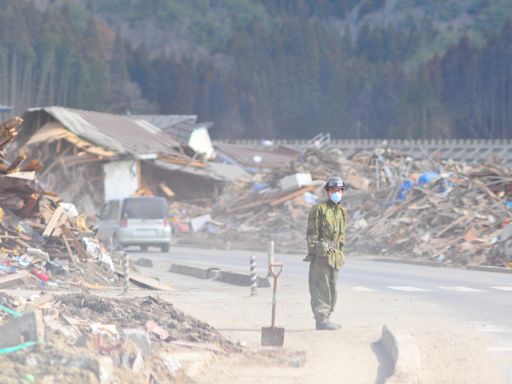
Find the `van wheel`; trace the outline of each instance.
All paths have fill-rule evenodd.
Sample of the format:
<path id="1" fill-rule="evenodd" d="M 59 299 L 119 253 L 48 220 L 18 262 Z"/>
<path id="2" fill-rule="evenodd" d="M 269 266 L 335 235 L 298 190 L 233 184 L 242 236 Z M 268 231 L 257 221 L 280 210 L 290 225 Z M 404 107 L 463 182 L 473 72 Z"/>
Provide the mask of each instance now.
<path id="1" fill-rule="evenodd" d="M 164 253 L 168 253 L 169 251 L 169 247 L 170 249 L 169 245 L 162 245 L 161 248 L 161 252 Z"/>
<path id="2" fill-rule="evenodd" d="M 140 250 L 143 252 L 147 252 L 148 250 L 148 246 L 146 245 L 142 245 L 144 246 L 140 246 Z"/>

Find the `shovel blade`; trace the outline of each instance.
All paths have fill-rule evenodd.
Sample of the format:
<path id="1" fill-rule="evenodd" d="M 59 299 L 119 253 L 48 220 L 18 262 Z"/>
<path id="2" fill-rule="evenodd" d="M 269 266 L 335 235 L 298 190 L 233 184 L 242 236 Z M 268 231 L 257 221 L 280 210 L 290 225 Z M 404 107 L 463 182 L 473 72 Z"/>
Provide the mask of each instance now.
<path id="1" fill-rule="evenodd" d="M 284 328 L 280 327 L 262 327 L 261 336 L 261 345 L 266 346 L 283 346 L 284 342 Z"/>

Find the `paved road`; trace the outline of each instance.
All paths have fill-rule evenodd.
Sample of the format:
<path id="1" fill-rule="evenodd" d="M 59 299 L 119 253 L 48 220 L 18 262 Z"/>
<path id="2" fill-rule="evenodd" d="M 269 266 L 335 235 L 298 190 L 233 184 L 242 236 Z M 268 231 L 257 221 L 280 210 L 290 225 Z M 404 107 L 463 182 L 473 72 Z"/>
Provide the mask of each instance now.
<path id="1" fill-rule="evenodd" d="M 505 369 L 508 381 L 512 384 L 512 275 L 510 274 L 402 264 L 379 262 L 359 258 L 349 260 L 340 275 L 341 289 L 365 292 L 391 293 L 411 296 L 416 301 L 429 301 L 445 309 L 449 313 L 475 329 L 490 335 L 493 341 L 489 351 L 505 357 Z M 259 275 L 266 275 L 267 255 L 261 252 L 212 250 L 174 247 L 169 254 L 161 254 L 156 251 L 147 253 L 131 252 L 133 258 L 146 257 L 180 263 L 213 267 L 239 271 L 249 271 L 249 255 L 255 255 Z M 285 273 L 296 278 L 307 280 L 307 265 L 301 261 L 302 255 L 277 254 L 275 260 L 285 262 Z"/>

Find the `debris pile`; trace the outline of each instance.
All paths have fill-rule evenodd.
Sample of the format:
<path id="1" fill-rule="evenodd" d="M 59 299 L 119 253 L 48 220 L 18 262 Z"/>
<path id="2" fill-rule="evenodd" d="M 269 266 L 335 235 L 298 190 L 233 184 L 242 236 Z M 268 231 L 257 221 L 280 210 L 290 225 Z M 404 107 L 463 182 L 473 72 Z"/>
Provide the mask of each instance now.
<path id="1" fill-rule="evenodd" d="M 506 191 L 497 187 L 498 183 L 493 184 L 494 193 L 487 185 L 490 185 L 482 175 L 487 173 L 495 175 L 495 180 L 500 178 L 503 182 L 502 187 L 506 186 L 507 175 L 506 171 L 495 166 L 484 165 L 477 169 L 457 164 L 444 164 L 444 172 L 425 172 L 419 175 L 412 174 L 391 192 L 391 199 L 384 200 L 388 205 L 363 204 L 352 212 L 352 219 L 350 242 L 352 248 L 363 252 L 378 253 L 393 256 L 400 256 L 439 261 L 448 264 L 460 266 L 467 265 L 491 265 L 504 266 L 508 264 L 512 255 L 496 252 L 494 248 L 502 232 L 512 218 L 512 212 L 505 197 Z"/>
<path id="2" fill-rule="evenodd" d="M 240 347 L 228 341 L 209 325 L 189 316 L 178 310 L 171 304 L 151 296 L 127 299 L 108 299 L 90 295 L 72 294 L 60 296 L 44 295 L 28 300 L 2 294 L 0 298 L 0 317 L 5 318 L 0 327 L 0 354 L 5 355 L 0 364 L 3 383 L 31 382 L 60 383 L 160 383 L 189 382 L 187 371 L 199 360 L 232 352 L 241 352 Z"/>
<path id="3" fill-rule="evenodd" d="M 21 285 L 25 287 L 68 288 L 73 286 L 89 288 L 97 288 L 98 284 L 119 285 L 119 280 L 115 274 L 113 261 L 104 246 L 95 239 L 95 235 L 85 216 L 78 213 L 74 205 L 62 202 L 58 196 L 42 190 L 35 176 L 42 168 L 42 164 L 35 159 L 24 165 L 25 155 L 21 154 L 10 164 L 2 157 L 0 167 L 0 288 L 9 285 Z M 12 140 L 16 133 L 16 128 L 22 121 L 19 117 L 0 124 L 1 150 Z"/>
<path id="4" fill-rule="evenodd" d="M 251 189 L 250 185 L 242 183 L 235 183 L 226 186 L 222 195 L 208 213 L 188 220 L 189 232 L 183 240 L 178 233 L 178 241 L 192 242 L 196 244 L 208 244 L 214 246 L 229 247 L 234 246 L 248 247 L 252 249 L 266 249 L 268 240 L 275 240 L 279 245 L 280 249 L 298 249 L 304 241 L 304 233 L 306 226 L 308 210 L 317 200 L 315 192 L 322 188 L 317 182 L 309 185 L 284 191 L 279 189 L 271 189 L 267 187 L 260 191 Z"/>
<path id="5" fill-rule="evenodd" d="M 483 264 L 501 266 L 512 266 L 512 246 L 507 242 L 511 236 L 502 233 L 512 218 L 512 177 L 510 171 L 495 161 L 477 166 L 453 161 L 442 161 L 435 156 L 417 160 L 396 150 L 378 148 L 374 152 L 362 151 L 347 159 L 336 149 L 324 150 L 308 149 L 293 161 L 256 173 L 251 183 L 235 183 L 227 186 L 220 197 L 207 212 L 191 219 L 202 223 L 193 227 L 187 237 L 191 241 L 219 246 L 235 245 L 266 250 L 267 240 L 275 240 L 279 251 L 294 251 L 305 252 L 305 233 L 309 208 L 326 198 L 322 185 L 329 176 L 337 174 L 344 178 L 347 188 L 344 201 L 349 216 L 347 251 L 438 261 L 453 265 Z"/>

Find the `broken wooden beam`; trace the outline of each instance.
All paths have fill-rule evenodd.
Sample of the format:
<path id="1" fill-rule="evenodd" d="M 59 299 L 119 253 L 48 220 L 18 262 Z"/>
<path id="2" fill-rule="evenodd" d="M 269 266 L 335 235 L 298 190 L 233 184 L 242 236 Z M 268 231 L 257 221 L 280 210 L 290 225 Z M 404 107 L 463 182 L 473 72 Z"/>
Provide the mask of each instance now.
<path id="1" fill-rule="evenodd" d="M 63 235 L 67 238 L 71 240 L 71 243 L 75 250 L 78 254 L 79 258 L 83 260 L 87 259 L 87 254 L 85 250 L 76 237 L 72 232 L 67 226 L 68 225 L 62 225 L 61 227 Z"/>
<path id="2" fill-rule="evenodd" d="M 57 208 L 52 215 L 43 233 L 43 237 L 48 237 L 53 236 L 54 231 L 57 227 L 59 220 L 64 212 L 64 210 L 62 206 L 58 206 Z"/>
<path id="3" fill-rule="evenodd" d="M 316 185 L 309 185 L 301 188 L 295 191 L 285 195 L 281 197 L 271 201 L 269 205 L 274 206 L 284 203 L 283 202 L 291 200 L 297 197 L 302 195 L 307 192 L 311 192 L 315 190 L 317 187 Z"/>

